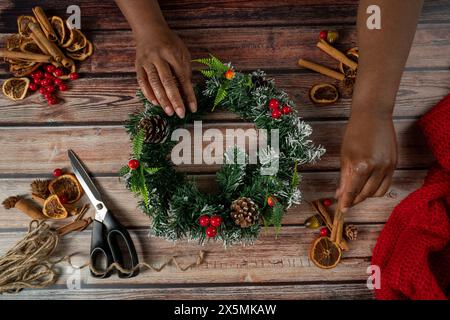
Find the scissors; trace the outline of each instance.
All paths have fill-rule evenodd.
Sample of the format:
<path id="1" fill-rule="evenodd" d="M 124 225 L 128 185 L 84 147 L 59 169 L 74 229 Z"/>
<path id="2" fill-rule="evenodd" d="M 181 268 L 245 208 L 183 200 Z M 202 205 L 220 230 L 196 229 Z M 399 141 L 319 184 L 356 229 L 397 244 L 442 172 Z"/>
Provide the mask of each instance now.
<path id="1" fill-rule="evenodd" d="M 138 257 L 132 240 L 126 228 L 118 222 L 111 212 L 104 203 L 100 193 L 87 173 L 83 165 L 76 155 L 73 150 L 68 150 L 68 155 L 75 175 L 79 181 L 83 189 L 93 205 L 96 211 L 92 233 L 90 255 L 90 260 L 91 266 L 98 270 L 104 270 L 104 273 L 98 274 L 91 272 L 92 276 L 100 278 L 108 278 L 111 274 L 112 270 L 108 271 L 107 269 L 114 261 L 124 268 L 133 271 L 129 273 L 118 272 L 120 278 L 126 278 L 134 277 L 139 273 L 139 269 L 133 270 L 138 263 Z"/>

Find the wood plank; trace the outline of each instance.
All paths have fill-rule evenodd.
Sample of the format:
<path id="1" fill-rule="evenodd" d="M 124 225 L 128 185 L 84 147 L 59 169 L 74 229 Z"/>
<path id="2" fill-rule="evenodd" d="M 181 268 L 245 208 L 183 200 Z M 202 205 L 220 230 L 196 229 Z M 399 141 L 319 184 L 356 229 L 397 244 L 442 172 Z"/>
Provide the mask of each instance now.
<path id="1" fill-rule="evenodd" d="M 311 243 L 318 235 L 318 231 L 307 229 L 303 227 L 283 227 L 277 238 L 271 229 L 259 238 L 254 245 L 242 246 L 233 246 L 226 248 L 221 244 L 210 242 L 200 247 L 195 241 L 170 242 L 159 238 L 149 237 L 147 230 L 130 230 L 131 234 L 141 261 L 145 261 L 156 266 L 161 265 L 168 257 L 179 256 L 179 261 L 182 265 L 186 265 L 196 260 L 199 249 L 207 252 L 205 263 L 198 267 L 184 272 L 178 270 L 172 265 L 168 266 L 160 272 L 144 271 L 137 277 L 129 279 L 121 279 L 115 276 L 107 279 L 95 279 L 90 276 L 87 269 L 81 270 L 81 284 L 99 285 L 116 284 L 169 284 L 192 283 L 200 284 L 221 283 L 291 283 L 319 281 L 361 281 L 367 279 L 366 269 L 369 264 L 369 259 L 382 225 L 360 225 L 359 229 L 358 240 L 349 244 L 351 249 L 343 254 L 343 259 L 337 267 L 331 270 L 318 269 L 308 258 L 308 254 Z M 88 260 L 91 232 L 87 230 L 78 234 L 73 234 L 63 238 L 55 253 L 55 257 L 75 253 L 73 260 L 74 265 L 81 265 Z M 0 255 L 17 241 L 23 237 L 23 233 L 11 232 L 1 232 L 0 237 Z M 64 267 L 62 275 L 56 284 L 65 284 L 67 279 L 75 271 Z"/>
<path id="2" fill-rule="evenodd" d="M 68 166 L 67 149 L 71 148 L 75 150 L 94 173 L 111 173 L 118 172 L 119 168 L 128 161 L 129 153 L 129 138 L 122 126 L 104 126 L 92 127 L 76 126 L 72 127 L 6 127 L 0 128 L 0 143 L 3 152 L 0 164 L 0 174 L 35 174 L 51 172 L 55 167 Z M 399 157 L 398 168 L 407 168 L 428 167 L 432 161 L 432 156 L 425 146 L 425 142 L 413 120 L 396 120 L 395 125 L 397 132 L 399 151 Z M 315 164 L 305 165 L 301 170 L 318 170 L 325 169 L 329 170 L 339 168 L 339 155 L 340 145 L 346 122 L 342 121 L 320 121 L 311 123 L 313 130 L 312 140 L 328 149 L 323 159 Z M 182 165 L 179 169 L 194 172 L 214 172 L 218 169 L 218 165 Z M 229 128 L 251 128 L 252 124 L 203 124 L 203 130 L 210 128 L 216 128 L 222 130 Z"/>
<path id="3" fill-rule="evenodd" d="M 49 106 L 43 101 L 38 93 L 33 94 L 21 101 L 13 101 L 0 94 L 0 104 L 2 108 L 2 116 L 0 120 L 0 125 L 27 124 L 80 123 L 89 124 L 111 123 L 115 122 L 120 123 L 127 119 L 128 115 L 143 106 L 134 95 L 137 87 L 135 76 L 124 76 L 120 77 L 92 78 L 83 78 L 70 84 L 70 91 L 58 94 L 63 102 L 54 106 Z M 450 90 L 450 72 L 442 70 L 443 71 L 406 71 L 403 76 L 397 99 L 394 116 L 411 117 L 417 117 L 423 114 L 438 102 Z M 305 74 L 301 73 L 289 74 L 284 73 L 269 75 L 274 78 L 278 87 L 287 91 L 296 104 L 300 115 L 306 119 L 311 118 L 329 118 L 348 117 L 351 103 L 351 99 L 342 99 L 336 105 L 321 107 L 313 106 L 308 97 L 308 92 L 312 84 L 330 81 L 324 76 L 312 73 Z M 237 119 L 236 115 L 226 112 L 219 108 L 215 112 L 205 115 L 204 120 L 210 120 L 231 121 Z"/>
<path id="4" fill-rule="evenodd" d="M 123 288 L 83 288 L 79 290 L 50 289 L 32 290 L 25 290 L 17 294 L 2 295 L 2 300 L 22 299 L 51 300 L 56 299 L 83 300 L 98 299 L 113 300 L 136 299 L 155 299 L 159 300 L 168 299 L 195 300 L 206 299 L 213 300 L 306 300 L 327 299 L 338 300 L 373 299 L 373 293 L 366 286 L 366 282 L 362 283 L 316 284 L 282 285 L 268 285 L 229 287 L 230 286 L 198 287 L 193 288 L 185 287 L 169 288 L 171 287 L 156 288 L 152 287 L 148 288 L 131 288 L 127 287 Z"/>
<path id="5" fill-rule="evenodd" d="M 320 27 L 307 27 L 259 27 L 257 32 L 252 28 L 230 28 L 181 30 L 178 32 L 189 48 L 193 58 L 202 57 L 212 53 L 226 61 L 231 61 L 239 69 L 254 70 L 258 69 L 269 70 L 279 69 L 300 70 L 296 63 L 300 57 L 306 58 L 331 67 L 337 67 L 337 63 L 315 47 Z M 104 73 L 134 72 L 134 61 L 135 51 L 131 31 L 97 31 L 88 34 L 88 38 L 92 40 L 94 45 L 94 54 L 81 65 L 80 72 Z M 448 24 L 432 24 L 428 25 L 419 25 L 407 64 L 407 68 L 441 68 L 446 69 L 450 63 L 450 57 L 447 53 L 450 49 L 450 36 Z M 347 27 L 340 28 L 342 36 L 338 47 L 345 50 L 356 45 L 355 28 Z M 9 34 L 0 34 L 0 43 L 3 43 Z M 219 33 L 221 37 L 221 42 L 212 41 Z"/>
<path id="6" fill-rule="evenodd" d="M 395 172 L 391 188 L 384 197 L 369 199 L 351 209 L 346 216 L 346 221 L 350 223 L 382 223 L 386 221 L 395 206 L 410 193 L 421 186 L 425 174 L 424 170 L 401 170 Z M 149 219 L 137 206 L 138 199 L 125 188 L 125 184 L 116 177 L 99 177 L 94 179 L 101 190 L 108 205 L 122 223 L 128 227 L 148 227 Z M 296 225 L 303 224 L 306 219 L 315 213 L 307 202 L 313 200 L 321 198 L 332 197 L 339 180 L 339 174 L 335 172 L 307 172 L 302 175 L 301 191 L 304 200 L 300 205 L 294 206 L 289 210 L 283 221 L 283 225 Z M 2 178 L 0 182 L 0 201 L 12 195 L 24 195 L 30 193 L 29 185 L 33 178 Z M 0 206 L 0 229 L 19 229 L 27 227 L 30 219 L 20 212 L 15 210 L 7 211 Z M 217 188 L 215 181 L 215 176 L 207 175 L 193 176 L 202 192 L 216 192 Z M 42 176 L 41 180 L 49 177 Z M 92 207 L 89 212 L 93 215 Z M 84 198 L 83 203 L 89 201 Z"/>
<path id="7" fill-rule="evenodd" d="M 238 1 L 234 0 L 220 1 L 198 0 L 194 2 L 183 0 L 165 0 L 160 2 L 165 17 L 171 27 L 178 28 L 236 26 L 300 25 L 332 25 L 355 24 L 358 0 L 339 0 L 335 1 L 323 0 L 287 0 L 274 2 L 269 0 L 246 1 L 242 0 Z M 81 7 L 82 29 L 129 29 L 128 24 L 113 1 L 105 1 L 101 2 L 90 0 L 80 0 L 76 3 Z M 0 3 L 0 31 L 15 31 L 16 16 L 30 13 L 32 6 L 29 1 L 23 0 L 16 1 L 5 0 Z M 449 0 L 435 0 L 431 1 L 425 1 L 420 20 L 421 23 L 434 23 L 438 21 L 444 22 L 448 21 L 450 4 Z M 71 1 L 61 0 L 48 1 L 42 0 L 35 0 L 32 5 L 42 5 L 48 14 L 56 14 L 67 18 L 66 9 Z"/>

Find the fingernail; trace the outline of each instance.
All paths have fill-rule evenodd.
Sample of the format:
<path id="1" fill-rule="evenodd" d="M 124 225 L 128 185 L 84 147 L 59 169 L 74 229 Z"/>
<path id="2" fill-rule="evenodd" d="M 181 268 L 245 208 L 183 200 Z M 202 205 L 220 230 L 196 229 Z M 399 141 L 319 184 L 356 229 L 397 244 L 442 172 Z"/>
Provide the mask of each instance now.
<path id="1" fill-rule="evenodd" d="M 151 100 L 151 102 L 152 104 L 157 106 L 158 104 L 159 106 L 158 101 L 155 100 Z"/>
<path id="2" fill-rule="evenodd" d="M 168 107 L 164 109 L 167 115 L 168 114 L 170 116 L 174 115 L 173 114 L 173 110 L 170 108 Z"/>
<path id="3" fill-rule="evenodd" d="M 346 207 L 342 208 L 341 211 L 342 213 L 346 213 L 348 210 L 348 208 Z"/>
<path id="4" fill-rule="evenodd" d="M 184 118 L 185 114 L 185 112 L 183 108 L 177 108 L 176 111 L 177 115 L 181 118 Z"/>
<path id="5" fill-rule="evenodd" d="M 190 104 L 189 102 L 189 107 L 192 112 L 196 112 L 197 111 L 197 107 L 196 103 L 192 102 Z"/>

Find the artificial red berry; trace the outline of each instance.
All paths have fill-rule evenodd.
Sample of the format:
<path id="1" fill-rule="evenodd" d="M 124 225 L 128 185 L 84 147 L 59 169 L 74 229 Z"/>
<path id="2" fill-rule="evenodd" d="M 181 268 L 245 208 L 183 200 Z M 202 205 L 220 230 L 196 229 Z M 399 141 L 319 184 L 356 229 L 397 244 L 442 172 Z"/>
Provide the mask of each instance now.
<path id="1" fill-rule="evenodd" d="M 38 84 L 36 85 L 40 85 L 41 81 L 41 79 L 37 78 L 33 78 L 33 83 Z"/>
<path id="2" fill-rule="evenodd" d="M 273 207 L 275 203 L 274 199 L 272 197 L 268 197 L 267 202 L 267 204 L 271 207 Z"/>
<path id="3" fill-rule="evenodd" d="M 60 204 L 64 204 L 63 205 L 68 203 L 68 199 L 67 196 L 63 195 L 59 195 L 58 197 L 60 202 L 62 203 Z"/>
<path id="4" fill-rule="evenodd" d="M 328 207 L 332 205 L 332 200 L 327 198 L 328 199 L 324 199 L 322 202 L 325 207 Z"/>
<path id="5" fill-rule="evenodd" d="M 286 105 L 282 107 L 281 112 L 284 114 L 288 114 L 292 112 L 292 108 Z"/>
<path id="6" fill-rule="evenodd" d="M 49 105 L 53 105 L 57 104 L 58 101 L 56 97 L 52 96 L 51 96 L 47 98 L 47 102 Z"/>
<path id="7" fill-rule="evenodd" d="M 52 81 L 55 77 L 50 73 L 46 72 L 44 75 L 44 78 L 48 79 L 52 79 Z"/>
<path id="8" fill-rule="evenodd" d="M 48 86 L 52 84 L 52 80 L 47 78 L 46 78 L 42 80 L 41 80 L 40 84 L 44 87 Z"/>
<path id="9" fill-rule="evenodd" d="M 282 114 L 279 109 L 274 109 L 271 114 L 272 118 L 277 119 L 279 119 L 282 115 Z"/>
<path id="10" fill-rule="evenodd" d="M 52 73 L 56 70 L 56 67 L 54 65 L 50 64 L 49 64 L 45 66 L 45 70 L 49 73 L 51 74 Z"/>
<path id="11" fill-rule="evenodd" d="M 274 99 L 270 99 L 269 104 L 269 108 L 273 110 L 276 109 L 280 108 L 279 107 L 279 101 L 277 99 L 273 98 Z"/>
<path id="12" fill-rule="evenodd" d="M 327 39 L 328 31 L 326 30 L 322 30 L 319 34 L 319 38 L 323 40 L 326 40 Z"/>
<path id="13" fill-rule="evenodd" d="M 54 168 L 53 175 L 54 177 L 58 177 L 62 175 L 63 171 L 61 170 L 63 169 L 57 168 L 55 170 Z"/>
<path id="14" fill-rule="evenodd" d="M 216 215 L 215 215 L 211 217 L 210 222 L 211 226 L 215 227 L 219 227 L 222 223 L 222 218 L 220 216 Z"/>
<path id="15" fill-rule="evenodd" d="M 227 80 L 231 80 L 233 79 L 235 74 L 233 70 L 229 69 L 225 72 L 225 77 Z"/>
<path id="16" fill-rule="evenodd" d="M 216 237 L 217 233 L 217 228 L 213 226 L 209 226 L 206 230 L 206 232 L 205 232 L 207 237 L 212 238 Z"/>
<path id="17" fill-rule="evenodd" d="M 70 79 L 73 80 L 77 80 L 79 78 L 79 74 L 75 72 L 74 73 L 70 73 L 69 76 Z"/>
<path id="18" fill-rule="evenodd" d="M 45 95 L 47 93 L 45 87 L 40 87 L 39 89 L 39 93 L 43 95 Z"/>
<path id="19" fill-rule="evenodd" d="M 59 77 L 63 75 L 64 73 L 64 71 L 60 68 L 58 68 L 54 70 L 53 74 L 55 77 Z"/>
<path id="20" fill-rule="evenodd" d="M 320 236 L 323 237 L 327 236 L 328 234 L 328 229 L 326 227 L 322 227 L 320 230 Z"/>
<path id="21" fill-rule="evenodd" d="M 63 84 L 63 80 L 59 78 L 55 78 L 53 81 L 55 85 L 59 85 Z"/>
<path id="22" fill-rule="evenodd" d="M 128 167 L 133 170 L 137 169 L 140 165 L 140 162 L 136 159 L 130 159 L 128 163 Z"/>
<path id="23" fill-rule="evenodd" d="M 52 93 L 45 93 L 44 96 L 47 101 L 53 97 L 54 97 Z"/>
<path id="24" fill-rule="evenodd" d="M 201 217 L 200 215 L 199 222 L 200 226 L 204 227 L 208 227 L 210 224 L 210 217 L 207 215 L 202 215 Z"/>
<path id="25" fill-rule="evenodd" d="M 38 70 L 34 72 L 31 75 L 32 78 L 35 79 L 39 79 L 43 78 L 44 74 L 42 71 Z"/>
<path id="26" fill-rule="evenodd" d="M 56 88 L 54 86 L 50 85 L 49 86 L 45 86 L 46 93 L 52 93 L 54 92 Z"/>
<path id="27" fill-rule="evenodd" d="M 68 90 L 68 86 L 65 84 L 63 83 L 59 85 L 58 88 L 60 91 L 66 91 Z"/>
<path id="28" fill-rule="evenodd" d="M 29 84 L 29 89 L 33 91 L 39 90 L 37 89 L 39 88 L 38 84 L 32 82 L 32 83 Z"/>

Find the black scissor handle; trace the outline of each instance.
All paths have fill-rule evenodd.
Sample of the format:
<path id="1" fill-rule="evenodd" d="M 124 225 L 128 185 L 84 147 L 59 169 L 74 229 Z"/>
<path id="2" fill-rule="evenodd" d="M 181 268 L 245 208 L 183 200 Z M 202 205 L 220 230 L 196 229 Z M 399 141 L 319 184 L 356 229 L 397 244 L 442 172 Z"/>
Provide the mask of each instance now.
<path id="1" fill-rule="evenodd" d="M 97 270 L 101 272 L 104 271 L 102 274 L 96 274 L 91 271 L 91 276 L 99 278 L 106 278 L 110 276 L 113 270 L 107 271 L 107 269 L 114 261 L 109 245 L 105 240 L 103 226 L 101 222 L 94 220 L 93 225 L 93 229 L 91 241 L 90 264 Z"/>
<path id="2" fill-rule="evenodd" d="M 126 269 L 133 269 L 139 264 L 138 257 L 134 244 L 126 228 L 121 225 L 112 214 L 108 212 L 105 217 L 103 223 L 105 227 L 106 231 L 106 236 L 107 242 L 111 252 L 113 260 L 119 264 Z M 123 273 L 119 271 L 119 277 L 124 278 L 130 278 L 139 275 L 139 269 L 138 268 L 129 273 Z M 124 248 L 120 247 L 119 243 L 124 244 Z M 128 261 L 123 261 L 126 259 Z"/>

